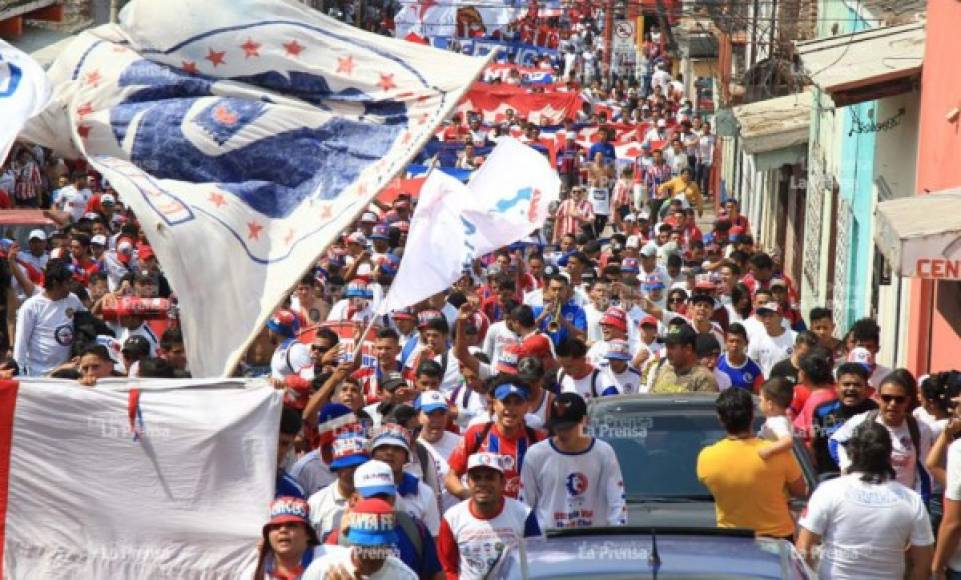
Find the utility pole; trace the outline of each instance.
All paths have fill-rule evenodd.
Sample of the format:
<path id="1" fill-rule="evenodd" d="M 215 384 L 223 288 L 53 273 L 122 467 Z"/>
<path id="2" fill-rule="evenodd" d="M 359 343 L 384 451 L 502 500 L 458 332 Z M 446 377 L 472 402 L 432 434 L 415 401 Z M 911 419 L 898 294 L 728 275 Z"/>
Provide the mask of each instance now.
<path id="1" fill-rule="evenodd" d="M 605 62 L 607 69 L 607 76 L 608 86 L 613 85 L 613 76 L 614 72 L 613 63 L 613 38 L 614 16 L 614 0 L 607 0 L 605 10 Z"/>

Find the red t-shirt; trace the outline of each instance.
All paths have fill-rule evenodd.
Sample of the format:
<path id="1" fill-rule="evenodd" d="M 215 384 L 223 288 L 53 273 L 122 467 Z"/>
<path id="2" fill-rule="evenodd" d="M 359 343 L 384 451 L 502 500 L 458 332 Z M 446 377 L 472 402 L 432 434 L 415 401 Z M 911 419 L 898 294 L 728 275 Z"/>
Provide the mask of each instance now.
<path id="1" fill-rule="evenodd" d="M 485 439 L 478 446 L 478 439 L 486 428 L 487 424 L 481 423 L 468 428 L 462 440 L 453 451 L 448 461 L 451 470 L 459 476 L 465 475 L 467 467 L 467 460 L 470 454 L 483 451 L 500 454 L 505 457 L 505 495 L 517 499 L 520 489 L 520 471 L 524 456 L 531 444 L 544 439 L 543 433 L 534 430 L 536 441 L 529 441 L 526 429 L 521 429 L 519 438 L 508 438 L 501 433 L 497 424 L 492 425 Z"/>

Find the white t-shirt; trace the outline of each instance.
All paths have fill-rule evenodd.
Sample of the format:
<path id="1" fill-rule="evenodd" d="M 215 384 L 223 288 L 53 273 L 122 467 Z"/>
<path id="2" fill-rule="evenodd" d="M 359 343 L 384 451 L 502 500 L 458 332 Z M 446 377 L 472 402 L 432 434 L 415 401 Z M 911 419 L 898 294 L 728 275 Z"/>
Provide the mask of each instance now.
<path id="1" fill-rule="evenodd" d="M 342 496 L 338 481 L 334 481 L 319 491 L 309 496 L 308 503 L 310 510 L 310 524 L 316 531 L 321 540 L 332 531 L 339 528 L 341 523 L 341 518 L 347 507 L 348 498 Z"/>
<path id="2" fill-rule="evenodd" d="M 771 337 L 766 331 L 752 337 L 746 354 L 761 367 L 765 378 L 769 377 L 771 371 L 775 364 L 787 358 L 793 353 L 796 336 L 796 332 L 788 330 L 777 337 Z"/>
<path id="3" fill-rule="evenodd" d="M 440 517 L 437 499 L 431 487 L 418 479 L 417 484 L 417 492 L 408 495 L 396 494 L 396 509 L 405 513 L 423 522 L 432 535 L 436 537 L 439 532 Z"/>
<path id="4" fill-rule="evenodd" d="M 438 473 L 438 481 L 443 482 L 445 479 L 449 470 L 449 465 L 447 461 L 455 447 L 460 443 L 462 436 L 453 433 L 445 430 L 441 437 L 437 442 L 431 443 L 422 438 L 419 439 L 420 443 L 424 445 L 433 459 Z M 460 499 L 455 496 L 451 495 L 445 486 L 441 492 L 441 500 L 442 508 L 445 510 L 460 502 Z"/>
<path id="5" fill-rule="evenodd" d="M 540 531 L 536 523 L 531 521 L 532 511 L 526 504 L 511 498 L 504 498 L 504 504 L 499 514 L 489 519 L 484 519 L 476 516 L 471 512 L 471 500 L 461 502 L 445 512 L 439 542 L 439 550 L 449 550 L 456 549 L 458 558 L 458 577 L 462 580 L 476 580 L 502 577 L 495 569 L 508 559 L 511 552 L 517 549 L 522 537 L 533 535 L 539 535 Z M 446 552 L 438 554 L 442 560 L 453 555 Z"/>
<path id="6" fill-rule="evenodd" d="M 282 379 L 287 376 L 293 374 L 297 374 L 302 369 L 307 366 L 314 366 L 310 356 L 310 350 L 309 346 L 295 339 L 288 339 L 276 348 L 271 359 L 271 378 Z"/>
<path id="7" fill-rule="evenodd" d="M 14 346 L 14 357 L 24 374 L 30 376 L 43 376 L 65 362 L 69 359 L 74 338 L 73 313 L 87 310 L 78 298 L 72 293 L 60 300 L 54 301 L 46 297 L 42 291 L 25 300 L 17 314 L 17 322 Z"/>
<path id="8" fill-rule="evenodd" d="M 726 390 L 733 386 L 731 379 L 726 373 L 715 367 L 712 372 L 718 385 L 719 392 Z"/>
<path id="9" fill-rule="evenodd" d="M 905 545 L 926 546 L 935 543 L 929 518 L 922 499 L 916 492 L 895 481 L 873 484 L 861 481 L 862 473 L 852 473 L 820 484 L 809 500 L 806 513 L 799 522 L 801 526 L 822 537 L 822 549 L 818 573 L 820 578 L 861 580 L 866 578 L 895 580 L 905 577 Z"/>
<path id="10" fill-rule="evenodd" d="M 601 367 L 605 372 L 609 381 L 616 387 L 619 393 L 624 394 L 638 393 L 640 388 L 641 374 L 639 370 L 628 364 L 624 371 L 620 373 L 615 372 L 609 364 L 602 364 Z"/>
<path id="11" fill-rule="evenodd" d="M 759 432 L 758 437 L 768 441 L 776 441 L 784 437 L 790 437 L 792 433 L 791 423 L 785 415 L 779 415 L 781 416 L 767 417 L 762 427 Z"/>
<path id="12" fill-rule="evenodd" d="M 356 570 L 352 562 L 351 549 L 345 547 L 341 550 L 331 550 L 319 559 L 313 561 L 303 573 L 300 580 L 325 580 L 328 571 L 337 566 L 343 566 L 349 573 L 356 574 Z M 366 580 L 418 580 L 418 576 L 405 564 L 398 558 L 394 556 L 388 556 L 380 570 L 370 575 L 365 576 Z"/>
<path id="13" fill-rule="evenodd" d="M 516 334 L 507 328 L 507 324 L 505 320 L 501 320 L 490 325 L 482 344 L 482 350 L 490 359 L 491 365 L 496 366 L 505 348 L 510 345 L 517 343 L 519 339 Z"/>
<path id="14" fill-rule="evenodd" d="M 627 513 L 621 469 L 613 448 L 605 442 L 594 437 L 588 449 L 579 453 L 569 453 L 558 451 L 552 438 L 539 442 L 530 447 L 525 457 L 521 472 L 521 499 L 536 512 L 538 520 L 545 529 L 556 528 L 577 528 L 601 526 L 622 526 L 627 524 Z"/>
<path id="15" fill-rule="evenodd" d="M 912 489 L 921 491 L 921 481 L 917 476 L 918 454 L 914 447 L 906 420 L 897 428 L 890 427 L 882 423 L 880 413 L 875 421 L 887 428 L 892 440 L 892 451 L 891 462 L 896 474 L 897 481 Z M 852 436 L 857 426 L 864 422 L 871 411 L 850 417 L 830 438 L 832 442 L 837 442 L 838 463 L 842 470 L 846 470 L 850 466 L 851 462 L 844 445 Z M 923 422 L 918 422 L 920 456 L 922 465 L 933 442 L 932 434 L 928 426 Z M 931 477 L 925 472 L 925 477 Z"/>
<path id="16" fill-rule="evenodd" d="M 593 397 L 595 392 L 600 396 L 619 394 L 616 386 L 607 374 L 601 368 L 595 368 L 582 377 L 577 379 L 561 371 L 559 382 L 561 392 L 574 392 L 579 394 L 587 400 L 589 400 Z"/>
<path id="17" fill-rule="evenodd" d="M 116 338 L 122 346 L 130 336 L 142 336 L 148 341 L 150 349 L 150 357 L 156 356 L 156 352 L 159 345 L 159 339 L 151 327 L 145 322 L 135 329 L 130 329 L 117 323 L 107 323 L 108 327 L 113 331 Z"/>
<path id="18" fill-rule="evenodd" d="M 599 215 L 606 216 L 610 214 L 610 191 L 608 188 L 600 187 L 591 187 L 589 190 L 589 198 L 592 205 L 594 214 Z"/>
<path id="19" fill-rule="evenodd" d="M 944 494 L 944 498 L 956 501 L 961 501 L 961 440 L 956 440 L 950 444 L 947 454 L 946 479 Z M 959 544 L 951 556 L 948 564 L 951 569 L 957 571 L 961 571 L 961 544 Z"/>
<path id="20" fill-rule="evenodd" d="M 87 205 L 92 194 L 89 189 L 77 190 L 73 185 L 68 185 L 60 190 L 57 202 L 62 207 L 64 211 L 70 214 L 72 221 L 77 221 L 83 217 Z"/>

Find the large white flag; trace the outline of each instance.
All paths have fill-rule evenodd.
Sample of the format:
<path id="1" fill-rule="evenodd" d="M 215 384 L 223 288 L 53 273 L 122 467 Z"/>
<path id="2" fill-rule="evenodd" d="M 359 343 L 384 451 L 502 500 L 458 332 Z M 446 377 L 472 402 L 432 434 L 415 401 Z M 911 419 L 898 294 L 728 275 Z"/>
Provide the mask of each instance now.
<path id="1" fill-rule="evenodd" d="M 548 215 L 550 203 L 559 199 L 560 180 L 544 156 L 513 138 L 500 138 L 497 146 L 479 170 L 475 172 L 467 185 L 439 171 L 431 172 L 421 191 L 421 197 L 412 219 L 409 236 L 399 270 L 380 309 L 383 313 L 409 306 L 449 287 L 474 259 L 526 237 L 534 230 L 542 226 Z"/>
<path id="2" fill-rule="evenodd" d="M 279 302 L 330 243 L 421 148 L 487 62 L 364 32 L 289 0 L 134 0 L 123 9 L 119 26 L 108 25 L 83 33 L 49 71 L 58 88 L 55 104 L 24 133 L 36 141 L 88 158 L 109 180 L 136 213 L 180 301 L 190 371 L 201 378 L 229 373 Z"/>
<path id="3" fill-rule="evenodd" d="M 51 96 L 51 88 L 44 71 L 30 56 L 0 39 L 0 120 L 0 165 L 4 162 L 14 141 L 26 121 L 43 110 L 47 105 Z"/>
<path id="4" fill-rule="evenodd" d="M 0 577 L 13 580 L 57 578 L 88 579 L 209 579 L 250 578 L 262 525 L 266 522 L 276 480 L 277 441 L 282 400 L 280 392 L 267 386 L 246 389 L 241 382 L 193 380 L 187 381 L 101 381 L 92 389 L 67 381 L 48 380 L 0 381 Z"/>

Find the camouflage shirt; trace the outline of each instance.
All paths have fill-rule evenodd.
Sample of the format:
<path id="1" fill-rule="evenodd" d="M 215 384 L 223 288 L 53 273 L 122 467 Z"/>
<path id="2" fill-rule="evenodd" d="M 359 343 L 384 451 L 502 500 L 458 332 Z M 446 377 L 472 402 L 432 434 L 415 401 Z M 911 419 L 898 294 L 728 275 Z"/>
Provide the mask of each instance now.
<path id="1" fill-rule="evenodd" d="M 676 372 L 671 363 L 666 361 L 658 370 L 654 380 L 653 386 L 650 392 L 655 393 L 709 392 L 718 392 L 719 388 L 713 373 L 706 367 L 698 363 L 686 371 L 680 373 Z"/>

